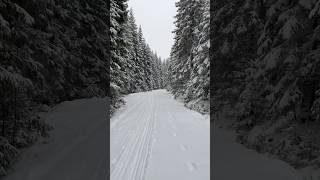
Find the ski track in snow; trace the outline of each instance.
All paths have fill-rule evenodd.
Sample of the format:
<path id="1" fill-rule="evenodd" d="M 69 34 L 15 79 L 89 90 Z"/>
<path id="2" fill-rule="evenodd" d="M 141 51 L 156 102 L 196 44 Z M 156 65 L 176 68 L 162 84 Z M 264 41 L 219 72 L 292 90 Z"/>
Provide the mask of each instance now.
<path id="1" fill-rule="evenodd" d="M 182 103 L 178 102 L 165 90 L 156 90 L 152 91 L 132 94 L 125 98 L 126 103 L 125 107 L 118 111 L 111 120 L 111 176 L 110 180 L 174 180 L 178 179 L 191 180 L 209 180 L 209 164 L 210 159 L 209 152 L 209 121 L 204 121 L 201 115 L 184 107 Z"/>
<path id="2" fill-rule="evenodd" d="M 151 96 L 146 99 L 145 104 L 150 104 L 150 106 L 145 107 L 144 111 L 141 111 L 137 113 L 132 112 L 132 109 L 128 109 L 130 113 L 125 113 L 125 115 L 118 119 L 125 121 L 118 124 L 118 125 L 111 129 L 111 138 L 114 130 L 118 132 L 129 132 L 128 134 L 121 137 L 121 141 L 120 145 L 122 148 L 119 152 L 118 156 L 114 157 L 115 163 L 111 165 L 111 179 L 143 179 L 147 161 L 151 150 L 151 142 L 152 134 L 154 123 L 155 105 L 157 104 L 152 104 L 153 100 Z M 136 128 L 136 132 L 130 129 L 126 129 L 129 131 L 122 131 L 123 127 L 127 126 Z M 140 103 L 139 104 L 134 107 L 139 107 Z M 132 121 L 136 119 L 138 121 Z M 115 164 L 118 166 L 113 166 Z M 143 113 L 148 112 L 150 113 Z"/>

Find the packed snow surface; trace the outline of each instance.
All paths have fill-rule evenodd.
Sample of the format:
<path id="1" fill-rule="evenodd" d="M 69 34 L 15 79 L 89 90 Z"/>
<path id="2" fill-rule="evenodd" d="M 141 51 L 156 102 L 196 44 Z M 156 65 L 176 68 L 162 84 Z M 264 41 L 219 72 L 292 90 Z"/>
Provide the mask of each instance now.
<path id="1" fill-rule="evenodd" d="M 103 180 L 107 178 L 107 140 L 108 136 L 106 132 L 108 120 L 106 115 L 107 107 L 107 99 L 92 98 L 61 103 L 45 115 L 47 122 L 53 126 L 54 130 L 50 132 L 51 136 L 49 139 L 39 141 L 39 143 L 31 147 L 24 150 L 21 157 L 15 166 L 13 172 L 3 180 Z"/>
<path id="2" fill-rule="evenodd" d="M 302 180 L 301 175 L 295 170 L 283 161 L 277 160 L 267 156 L 248 149 L 241 145 L 235 142 L 235 135 L 229 131 L 214 127 L 212 130 L 213 143 L 212 158 L 213 159 L 211 164 L 213 169 L 212 179 L 217 180 Z"/>
<path id="3" fill-rule="evenodd" d="M 111 180 L 210 180 L 210 128 L 209 119 L 194 111 L 189 110 L 181 103 L 177 101 L 166 90 L 156 90 L 147 92 L 131 94 L 125 98 L 126 104 L 123 108 L 118 111 L 111 120 L 111 160 L 110 165 L 111 169 Z"/>
<path id="4" fill-rule="evenodd" d="M 126 104 L 123 108 L 119 110 L 111 120 L 111 180 L 210 180 L 210 126 L 209 117 L 188 109 L 181 103 L 177 101 L 166 90 L 157 90 L 148 92 L 132 94 L 125 98 Z M 287 164 L 282 161 L 271 158 L 248 149 L 235 141 L 235 135 L 229 131 L 218 128 L 212 128 L 213 141 L 211 155 L 213 160 L 211 163 L 213 171 L 211 175 L 211 178 L 215 180 L 300 180 L 299 173 Z"/>

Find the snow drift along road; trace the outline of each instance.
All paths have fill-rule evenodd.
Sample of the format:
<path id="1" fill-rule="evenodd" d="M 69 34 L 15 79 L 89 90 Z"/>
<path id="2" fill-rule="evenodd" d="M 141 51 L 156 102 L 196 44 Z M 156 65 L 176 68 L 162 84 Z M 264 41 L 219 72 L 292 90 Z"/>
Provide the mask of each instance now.
<path id="1" fill-rule="evenodd" d="M 211 164 L 213 170 L 212 179 L 217 180 L 302 180 L 299 173 L 287 164 L 285 162 L 267 157 L 263 154 L 259 154 L 253 150 L 246 149 L 245 147 L 235 142 L 235 137 L 232 133 L 215 127 L 212 129 L 213 145 L 213 150 L 211 151 L 213 160 Z"/>
<path id="2" fill-rule="evenodd" d="M 86 99 L 67 102 L 58 105 L 52 111 L 45 115 L 47 122 L 56 128 L 51 132 L 51 136 L 46 144 L 40 142 L 34 146 L 25 150 L 22 154 L 22 157 L 15 166 L 12 174 L 3 179 L 8 180 L 102 180 L 107 178 L 107 140 L 108 136 L 106 132 L 108 120 L 106 115 L 107 105 L 107 99 L 100 99 L 95 98 L 91 99 Z"/>

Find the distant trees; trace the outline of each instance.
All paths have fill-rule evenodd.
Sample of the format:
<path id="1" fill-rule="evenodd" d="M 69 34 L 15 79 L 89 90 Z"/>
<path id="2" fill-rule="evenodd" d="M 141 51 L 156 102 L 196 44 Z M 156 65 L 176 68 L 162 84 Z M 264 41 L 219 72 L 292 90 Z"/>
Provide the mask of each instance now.
<path id="1" fill-rule="evenodd" d="M 319 82 L 320 78 L 318 70 L 319 64 L 319 14 L 319 1 L 314 0 L 302 1 L 276 0 L 270 1 L 254 0 L 239 1 L 213 1 L 211 18 L 212 44 L 211 52 L 212 72 L 211 76 L 212 88 L 212 103 L 216 111 L 229 105 L 236 120 L 233 125 L 240 131 L 243 143 L 258 150 L 270 152 L 289 162 L 296 167 L 304 166 L 316 163 L 317 151 L 320 147 L 310 140 L 315 138 L 316 129 L 309 128 L 309 134 L 303 130 L 305 125 L 317 126 L 319 115 Z M 309 147 L 314 150 L 304 151 L 302 147 Z"/>
<path id="2" fill-rule="evenodd" d="M 175 41 L 172 49 L 168 67 L 168 74 L 169 88 L 175 96 L 183 99 L 186 103 L 186 105 L 194 109 L 204 112 L 209 112 L 209 99 L 210 93 L 209 82 L 210 75 L 209 68 L 210 64 L 209 57 L 210 40 L 209 35 L 209 22 L 210 18 L 209 5 L 209 0 L 198 0 L 200 1 L 193 0 L 189 1 L 181 0 L 176 3 L 178 10 L 175 23 L 176 27 L 175 32 Z"/>

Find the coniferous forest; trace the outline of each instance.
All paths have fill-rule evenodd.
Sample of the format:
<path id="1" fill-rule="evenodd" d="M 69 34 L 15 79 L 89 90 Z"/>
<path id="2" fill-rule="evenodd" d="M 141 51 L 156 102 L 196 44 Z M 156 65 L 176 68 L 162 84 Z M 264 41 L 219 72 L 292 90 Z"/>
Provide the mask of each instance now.
<path id="1" fill-rule="evenodd" d="M 0 0 L 0 7 L 0 89 L 0 124 L 0 176 L 6 175 L 15 161 L 19 158 L 22 149 L 31 146 L 41 137 L 48 137 L 53 129 L 39 113 L 46 113 L 52 107 L 62 102 L 85 98 L 110 96 L 110 112 L 112 113 L 118 108 L 124 105 L 123 97 L 128 94 L 166 88 L 189 107 L 205 113 L 209 111 L 209 0 L 193 1 L 182 1 L 177 4 L 179 11 L 176 17 L 175 43 L 172 49 L 171 58 L 164 60 L 149 46 L 143 34 L 143 30 L 135 21 L 134 12 L 128 8 L 127 0 L 113 0 L 109 2 L 103 0 L 91 1 L 85 0 L 73 1 L 48 0 L 44 1 L 34 0 L 30 1 Z M 183 26 L 187 22 L 190 26 Z"/>
<path id="2" fill-rule="evenodd" d="M 82 99 L 103 98 L 107 97 L 110 102 L 110 107 L 102 107 L 113 115 L 120 109 L 126 106 L 126 98 L 146 97 L 137 103 L 133 103 L 136 109 L 129 107 L 130 113 L 116 118 L 124 121 L 120 129 L 114 122 L 114 131 L 121 138 L 121 128 L 126 127 L 130 130 L 123 140 L 130 151 L 140 153 L 141 163 L 146 163 L 149 157 L 155 121 L 160 119 L 162 123 L 169 119 L 170 126 L 175 130 L 174 122 L 189 122 L 210 113 L 210 122 L 215 125 L 226 126 L 237 134 L 237 142 L 262 154 L 266 154 L 286 162 L 296 169 L 311 167 L 320 169 L 320 70 L 320 0 L 211 0 L 179 0 L 175 3 L 177 10 L 175 17 L 174 42 L 168 59 L 159 56 L 145 38 L 143 26 L 137 24 L 134 11 L 128 7 L 128 0 L 70 0 L 66 1 L 58 0 L 0 0 L 0 177 L 9 174 L 24 149 L 33 145 L 41 138 L 48 138 L 54 129 L 42 115 L 63 102 Z M 114 162 L 114 173 L 110 175 L 117 180 L 126 175 L 131 178 L 132 171 L 124 175 L 116 172 L 125 172 Z M 131 167 L 143 167 L 147 164 L 131 164 L 137 162 L 128 155 L 121 160 Z M 190 162 L 186 166 L 191 172 L 201 168 L 195 162 Z M 131 129 L 129 120 L 140 123 L 142 129 Z M 185 144 L 180 144 L 180 150 L 184 152 L 193 150 Z M 144 174 L 144 168 L 136 168 L 133 174 Z M 139 108 L 146 111 L 130 116 Z M 197 116 L 189 113 L 189 108 L 198 112 Z M 160 103 L 171 102 L 172 107 L 166 104 L 159 108 Z M 89 122 L 99 128 L 99 124 L 93 120 Z M 193 128 L 207 128 L 203 124 Z M 174 131 L 172 140 L 178 135 Z M 183 134 L 185 139 L 190 134 Z M 160 102 L 154 102 L 157 97 Z M 142 140 L 135 143 L 135 139 Z"/>
<path id="3" fill-rule="evenodd" d="M 169 1 L 177 10 L 172 18 L 174 24 L 173 35 L 173 45 L 167 59 L 161 59 L 148 43 L 148 39 L 143 37 L 143 23 L 140 28 L 135 21 L 134 12 L 127 7 L 127 1 L 121 1 L 111 0 L 111 62 L 110 66 L 111 74 L 111 90 L 112 116 L 110 120 L 110 180 L 134 179 L 136 180 L 149 179 L 199 179 L 206 180 L 210 178 L 209 153 L 209 138 L 210 134 L 209 127 L 209 98 L 210 94 L 209 79 L 209 50 L 210 46 L 209 29 L 210 22 L 209 0 L 191 0 Z M 159 26 L 160 19 L 155 18 L 149 23 L 155 26 Z M 159 17 L 159 12 L 151 14 L 144 12 L 147 17 Z M 133 2 L 142 6 L 149 3 L 139 1 Z M 169 41 L 169 37 L 161 37 L 161 41 Z M 186 152 L 190 155 L 185 158 Z M 163 14 L 167 13 L 165 8 Z M 149 5 L 157 2 L 153 1 Z M 146 7 L 152 9 L 156 7 Z"/>
<path id="4" fill-rule="evenodd" d="M 189 1 L 185 1 L 182 0 L 176 3 L 177 9 L 178 7 L 175 24 L 176 28 L 174 32 L 175 36 L 174 40 L 174 44 L 171 51 L 170 59 L 168 64 L 167 79 L 169 84 L 168 88 L 178 99 L 182 99 L 186 104 L 186 106 L 203 113 L 208 113 L 210 108 L 209 102 L 210 94 L 210 61 L 209 57 L 210 39 L 209 35 L 210 17 L 210 4 L 209 0 Z"/>
<path id="5" fill-rule="evenodd" d="M 49 106 L 63 101 L 96 96 L 106 96 L 109 92 L 108 60 L 110 55 L 108 26 L 109 18 L 109 3 L 103 0 L 88 1 L 84 0 L 75 1 L 43 0 L 20 1 L 16 0 L 0 0 L 0 7 L 0 118 L 0 175 L 4 175 L 14 160 L 18 156 L 20 148 L 26 147 L 35 142 L 39 136 L 47 136 L 50 128 L 35 112 L 44 111 Z"/>
<path id="6" fill-rule="evenodd" d="M 188 107 L 199 110 L 201 112 L 209 112 L 209 75 L 209 20 L 210 16 L 209 7 L 209 0 L 203 0 L 199 1 L 181 1 L 176 4 L 178 10 L 175 24 L 176 28 L 174 32 L 175 36 L 175 43 L 172 49 L 170 58 L 163 62 L 150 48 L 143 37 L 141 28 L 137 28 L 132 10 L 128 12 L 125 1 L 111 1 L 111 92 L 112 103 L 118 107 L 119 98 L 124 94 L 162 88 L 167 88 L 178 98 L 185 102 Z M 185 22 L 191 25 L 185 27 Z"/>
<path id="7" fill-rule="evenodd" d="M 150 49 L 143 36 L 142 29 L 137 27 L 134 16 L 132 11 L 129 11 L 125 1 L 111 1 L 111 63 L 110 67 L 111 71 L 111 92 L 112 104 L 119 108 L 119 99 L 122 95 L 135 92 L 147 91 L 152 89 L 167 88 L 178 98 L 185 102 L 190 108 L 196 109 L 202 112 L 209 112 L 209 46 L 209 20 L 210 16 L 209 7 L 209 0 L 202 0 L 200 1 L 180 1 L 176 5 L 179 9 L 176 16 L 175 43 L 172 48 L 171 57 L 165 61 L 161 61 L 157 54 Z M 190 26 L 185 26 L 184 23 L 190 23 Z"/>
<path id="8" fill-rule="evenodd" d="M 319 127 L 320 78 L 319 74 L 320 26 L 320 1 L 314 0 L 274 0 L 270 1 L 260 0 L 236 0 L 224 1 L 211 1 L 211 24 L 210 29 L 211 45 L 211 111 L 212 119 L 233 119 L 229 126 L 238 131 L 238 141 L 250 148 L 262 153 L 270 154 L 289 163 L 296 168 L 303 168 L 309 166 L 319 168 L 319 152 L 320 148 Z"/>
<path id="9" fill-rule="evenodd" d="M 110 84 L 111 98 L 111 113 L 122 104 L 121 97 L 124 95 L 131 93 L 146 91 L 162 88 L 164 87 L 166 83 L 164 78 L 164 64 L 159 56 L 150 47 L 146 42 L 145 37 L 144 39 L 142 28 L 137 26 L 133 11 L 128 9 L 126 1 L 121 1 L 111 0 L 111 10 L 110 14 L 111 24 L 110 22 L 111 56 L 110 70 L 111 78 Z"/>

